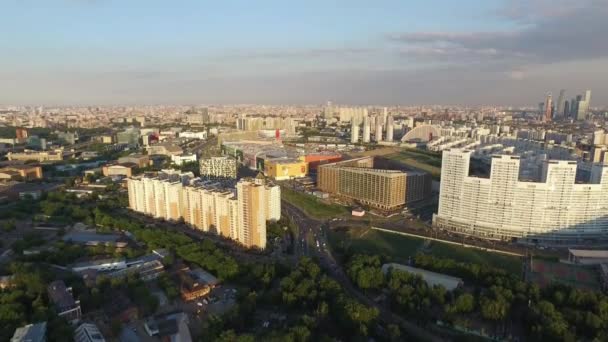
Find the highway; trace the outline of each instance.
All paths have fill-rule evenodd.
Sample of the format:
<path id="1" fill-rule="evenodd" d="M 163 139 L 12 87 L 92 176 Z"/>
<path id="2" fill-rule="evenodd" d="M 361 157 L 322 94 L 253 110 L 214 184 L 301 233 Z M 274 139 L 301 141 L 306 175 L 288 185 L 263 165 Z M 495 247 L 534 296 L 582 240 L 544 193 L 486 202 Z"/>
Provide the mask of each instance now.
<path id="1" fill-rule="evenodd" d="M 302 211 L 296 207 L 285 201 L 282 201 L 282 212 L 290 218 L 298 227 L 298 233 L 294 240 L 295 244 L 294 248 L 294 252 L 298 258 L 304 256 L 317 257 L 320 263 L 328 272 L 330 276 L 340 283 L 345 290 L 351 295 L 367 306 L 379 309 L 379 318 L 383 321 L 388 323 L 397 324 L 410 335 L 418 340 L 431 341 L 446 341 L 445 337 L 436 336 L 427 330 L 404 319 L 392 313 L 390 309 L 375 302 L 354 286 L 344 271 L 331 252 L 331 248 L 327 239 L 327 230 L 329 226 L 328 222 L 323 222 L 310 218 Z"/>

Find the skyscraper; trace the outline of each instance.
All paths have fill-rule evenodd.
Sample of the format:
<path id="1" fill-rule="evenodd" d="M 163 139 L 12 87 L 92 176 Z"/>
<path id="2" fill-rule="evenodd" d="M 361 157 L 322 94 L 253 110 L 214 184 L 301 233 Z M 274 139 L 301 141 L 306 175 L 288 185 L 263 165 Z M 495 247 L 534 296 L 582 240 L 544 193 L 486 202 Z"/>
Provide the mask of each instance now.
<path id="1" fill-rule="evenodd" d="M 568 100 L 566 100 L 564 104 L 563 115 L 566 119 L 567 118 L 570 116 L 570 104 Z"/>
<path id="2" fill-rule="evenodd" d="M 591 95 L 591 90 L 587 90 L 584 99 L 581 95 L 577 96 L 578 103 L 577 104 L 577 110 L 576 119 L 579 120 L 585 120 L 587 116 L 589 110 Z"/>
<path id="3" fill-rule="evenodd" d="M 571 99 L 570 104 L 570 117 L 576 119 L 576 118 L 578 111 L 578 97 L 575 97 Z"/>
<path id="4" fill-rule="evenodd" d="M 331 101 L 328 101 L 325 108 L 324 109 L 324 115 L 325 119 L 329 119 L 333 118 L 334 113 L 334 109 Z"/>
<path id="5" fill-rule="evenodd" d="M 238 229 L 238 240 L 247 247 L 256 247 L 264 249 L 266 245 L 266 217 L 267 219 L 266 192 L 264 186 L 251 181 L 246 181 L 242 180 L 237 183 L 238 217 L 239 226 Z"/>
<path id="6" fill-rule="evenodd" d="M 370 133 L 371 135 L 370 128 L 371 130 L 370 124 L 370 120 L 368 116 L 367 115 L 364 119 L 363 124 L 363 134 L 362 141 L 365 143 L 369 143 L 370 141 Z"/>
<path id="7" fill-rule="evenodd" d="M 387 121 L 388 113 L 388 109 L 387 107 L 383 107 L 383 110 L 381 120 L 382 125 L 385 126 Z"/>
<path id="8" fill-rule="evenodd" d="M 381 142 L 383 137 L 382 138 L 383 131 L 383 127 L 380 118 L 376 124 L 376 129 L 375 138 L 376 142 Z"/>
<path id="9" fill-rule="evenodd" d="M 548 93 L 548 94 L 545 101 L 544 108 L 544 113 L 543 122 L 550 122 L 552 119 L 552 112 L 553 104 L 552 97 L 551 93 Z"/>
<path id="10" fill-rule="evenodd" d="M 564 107 L 565 89 L 561 89 L 559 94 L 558 101 L 556 105 L 555 116 L 556 118 L 560 117 L 565 116 L 563 111 Z"/>
<path id="11" fill-rule="evenodd" d="M 351 121 L 351 143 L 357 143 L 359 139 L 359 127 L 357 123 L 355 118 L 354 117 Z"/>
<path id="12" fill-rule="evenodd" d="M 386 130 L 386 141 L 391 142 L 393 141 L 394 127 L 393 119 L 392 115 L 389 115 L 387 119 Z"/>

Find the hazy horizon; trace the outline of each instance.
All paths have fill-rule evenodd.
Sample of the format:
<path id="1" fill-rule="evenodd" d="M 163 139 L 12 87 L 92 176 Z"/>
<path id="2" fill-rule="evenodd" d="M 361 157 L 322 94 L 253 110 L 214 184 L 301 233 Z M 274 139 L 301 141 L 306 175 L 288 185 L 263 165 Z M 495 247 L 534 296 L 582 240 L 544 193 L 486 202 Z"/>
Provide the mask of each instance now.
<path id="1" fill-rule="evenodd" d="M 549 91 L 556 97 L 560 89 L 566 89 L 566 100 L 592 89 L 591 107 L 608 106 L 608 46 L 602 33 L 608 33 L 608 2 L 601 0 L 514 0 L 462 1 L 434 0 L 423 3 L 406 3 L 402 1 L 311 1 L 293 4 L 275 0 L 256 3 L 241 1 L 222 2 L 182 1 L 176 3 L 164 1 L 71 0 L 11 1 L 3 5 L 4 27 L 0 40 L 5 50 L 0 56 L 0 103 L 8 105 L 149 105 L 160 104 L 319 104 L 329 100 L 342 104 L 535 106 Z"/>

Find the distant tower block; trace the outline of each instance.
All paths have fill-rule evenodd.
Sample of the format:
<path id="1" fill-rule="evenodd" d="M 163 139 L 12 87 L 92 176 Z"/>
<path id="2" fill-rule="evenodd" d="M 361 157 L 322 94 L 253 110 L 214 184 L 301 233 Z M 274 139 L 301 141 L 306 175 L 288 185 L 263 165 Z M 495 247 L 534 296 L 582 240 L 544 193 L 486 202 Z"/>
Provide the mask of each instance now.
<path id="1" fill-rule="evenodd" d="M 359 127 L 357 124 L 355 119 L 351 120 L 351 143 L 357 143 L 359 139 Z"/>
<path id="2" fill-rule="evenodd" d="M 394 127 L 393 119 L 392 115 L 388 115 L 390 116 L 387 118 L 386 137 L 386 141 L 391 142 L 393 141 Z"/>
<path id="3" fill-rule="evenodd" d="M 364 119 L 363 128 L 363 136 L 362 141 L 365 143 L 369 143 L 370 141 L 370 134 L 371 134 L 370 130 L 371 130 L 369 117 L 367 115 Z"/>
<path id="4" fill-rule="evenodd" d="M 379 121 L 376 126 L 376 132 L 375 136 L 376 142 L 380 142 L 382 141 L 382 137 L 383 129 L 382 125 Z"/>

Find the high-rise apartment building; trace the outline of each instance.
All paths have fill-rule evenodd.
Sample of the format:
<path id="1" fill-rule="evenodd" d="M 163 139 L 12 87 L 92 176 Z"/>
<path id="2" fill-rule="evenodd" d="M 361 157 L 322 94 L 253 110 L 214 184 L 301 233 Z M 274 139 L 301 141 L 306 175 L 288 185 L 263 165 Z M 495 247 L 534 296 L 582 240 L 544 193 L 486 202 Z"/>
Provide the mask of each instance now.
<path id="1" fill-rule="evenodd" d="M 387 107 L 383 107 L 381 118 L 381 124 L 384 126 L 386 126 L 388 117 L 388 109 Z"/>
<path id="2" fill-rule="evenodd" d="M 363 131 L 362 142 L 365 143 L 369 143 L 370 141 L 370 127 L 371 129 L 369 117 L 366 116 L 364 119 L 363 124 Z"/>
<path id="3" fill-rule="evenodd" d="M 129 178 L 128 183 L 129 207 L 133 210 L 158 218 L 175 221 L 183 218 L 184 222 L 205 232 L 212 232 L 238 241 L 248 247 L 266 248 L 266 221 L 278 221 L 281 216 L 281 203 L 280 186 L 267 183 L 262 175 L 254 179 L 245 179 L 238 182 L 235 190 L 201 185 L 189 175 L 177 174 L 167 174 L 162 172 L 156 177 Z"/>
<path id="4" fill-rule="evenodd" d="M 583 97 L 579 95 L 577 98 L 578 101 L 577 106 L 576 119 L 580 121 L 585 120 L 589 111 L 591 96 L 591 90 L 587 90 L 583 100 Z"/>
<path id="5" fill-rule="evenodd" d="M 565 116 L 564 113 L 564 107 L 565 93 L 566 89 L 561 89 L 558 98 L 555 108 L 555 112 L 554 115 L 556 118 Z"/>
<path id="6" fill-rule="evenodd" d="M 201 177 L 210 178 L 233 179 L 237 179 L 237 174 L 238 164 L 237 160 L 226 156 L 221 157 L 213 157 L 200 160 L 199 164 Z"/>
<path id="7" fill-rule="evenodd" d="M 253 180 L 244 180 L 237 183 L 238 215 L 238 241 L 249 247 L 257 247 L 264 249 L 266 245 L 266 230 L 267 208 L 266 191 L 263 185 Z"/>
<path id="8" fill-rule="evenodd" d="M 389 115 L 387 119 L 386 126 L 386 141 L 391 142 L 393 141 L 394 129 L 394 124 L 392 115 Z"/>
<path id="9" fill-rule="evenodd" d="M 294 118 L 289 117 L 267 116 L 252 116 L 250 117 L 243 115 L 238 118 L 236 123 L 238 130 L 247 131 L 270 130 L 283 129 L 290 133 L 295 133 L 296 128 L 297 124 Z"/>
<path id="10" fill-rule="evenodd" d="M 376 124 L 375 139 L 376 142 L 380 142 L 383 141 L 383 127 L 380 119 Z"/>
<path id="11" fill-rule="evenodd" d="M 539 182 L 519 181 L 520 157 L 512 155 L 492 156 L 490 178 L 469 176 L 469 169 L 471 151 L 455 149 L 443 151 L 439 206 L 438 213 L 433 216 L 433 226 L 462 234 L 475 236 L 488 239 L 508 241 L 518 239 L 532 243 L 563 244 L 567 245 L 585 243 L 599 239 L 606 239 L 608 230 L 608 166 L 597 164 L 593 166 L 589 183 L 582 184 L 575 181 L 577 170 L 577 161 L 551 160 L 544 162 Z"/>
<path id="12" fill-rule="evenodd" d="M 351 122 L 351 143 L 357 143 L 359 139 L 359 126 L 354 119 Z"/>
<path id="13" fill-rule="evenodd" d="M 544 105 L 544 114 L 543 121 L 546 122 L 550 122 L 552 119 L 553 106 L 552 95 L 549 93 L 546 98 Z"/>
<path id="14" fill-rule="evenodd" d="M 339 118 L 340 122 L 350 122 L 354 121 L 358 125 L 363 122 L 364 118 L 368 116 L 368 109 L 363 107 L 341 107 L 339 110 Z"/>
<path id="15" fill-rule="evenodd" d="M 210 121 L 210 117 L 208 112 L 208 108 L 201 108 L 197 109 L 192 109 L 187 112 L 186 113 L 186 120 L 189 125 L 195 125 L 199 126 L 201 125 L 208 124 Z"/>

